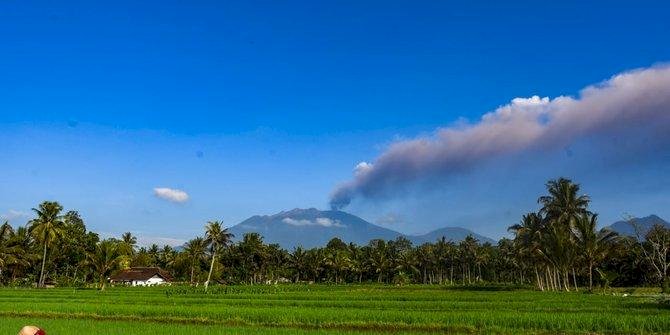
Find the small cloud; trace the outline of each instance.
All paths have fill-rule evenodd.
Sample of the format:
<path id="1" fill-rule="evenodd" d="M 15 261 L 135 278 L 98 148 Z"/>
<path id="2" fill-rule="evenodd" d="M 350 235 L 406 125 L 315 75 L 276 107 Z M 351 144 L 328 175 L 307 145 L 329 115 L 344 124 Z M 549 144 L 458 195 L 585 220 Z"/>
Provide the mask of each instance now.
<path id="1" fill-rule="evenodd" d="M 336 220 L 332 220 L 328 218 L 317 218 L 315 222 L 318 225 L 326 227 L 332 227 L 330 226 L 337 227 L 345 227 L 340 222 Z"/>
<path id="2" fill-rule="evenodd" d="M 359 163 L 358 163 L 354 169 L 354 173 L 356 176 L 360 176 L 371 170 L 372 170 L 373 166 L 371 163 L 365 162 L 364 161 Z"/>
<path id="3" fill-rule="evenodd" d="M 285 218 L 281 221 L 287 224 L 297 226 L 311 226 L 334 227 L 346 227 L 338 221 L 323 217 L 319 217 L 314 220 L 310 220 L 302 219 L 298 220 L 290 218 Z"/>
<path id="4" fill-rule="evenodd" d="M 154 188 L 154 194 L 156 197 L 176 203 L 183 203 L 189 200 L 189 195 L 185 192 L 181 190 L 169 188 L 160 187 L 158 188 Z"/>
<path id="5" fill-rule="evenodd" d="M 30 214 L 26 212 L 10 209 L 7 213 L 3 214 L 0 215 L 0 221 L 12 221 L 20 219 L 26 219 L 30 217 Z"/>

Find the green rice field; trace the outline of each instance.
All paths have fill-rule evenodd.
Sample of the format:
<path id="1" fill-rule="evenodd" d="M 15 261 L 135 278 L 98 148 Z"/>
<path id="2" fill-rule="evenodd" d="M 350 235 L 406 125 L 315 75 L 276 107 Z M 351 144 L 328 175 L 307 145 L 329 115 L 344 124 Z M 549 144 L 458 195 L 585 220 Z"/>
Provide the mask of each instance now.
<path id="1" fill-rule="evenodd" d="M 557 333 L 670 333 L 670 309 L 659 303 L 657 295 L 640 293 L 618 294 L 555 293 L 499 288 L 471 289 L 430 286 L 411 286 L 405 287 L 362 285 L 331 286 L 323 285 L 281 285 L 277 286 L 241 286 L 215 287 L 206 294 L 201 289 L 187 287 L 109 288 L 104 291 L 64 288 L 39 290 L 6 288 L 0 289 L 0 334 L 15 334 L 22 325 L 33 324 L 45 328 L 48 334 L 74 334 L 78 332 L 96 334 L 367 334 L 386 333 L 409 334 L 452 333 L 550 334 Z"/>

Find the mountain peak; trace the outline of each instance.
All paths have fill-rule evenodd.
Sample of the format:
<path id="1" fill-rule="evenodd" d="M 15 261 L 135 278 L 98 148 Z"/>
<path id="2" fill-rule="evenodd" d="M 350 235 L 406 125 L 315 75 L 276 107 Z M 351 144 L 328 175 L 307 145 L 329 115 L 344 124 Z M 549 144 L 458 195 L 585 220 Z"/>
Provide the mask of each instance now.
<path id="1" fill-rule="evenodd" d="M 381 238 L 391 240 L 403 235 L 395 231 L 374 225 L 356 216 L 340 211 L 321 211 L 315 208 L 296 208 L 268 216 L 254 216 L 230 228 L 236 239 L 241 239 L 244 234 L 253 232 L 261 234 L 267 243 L 277 243 L 283 247 L 290 250 L 295 247 L 300 246 L 308 248 L 326 245 L 332 238 L 337 237 L 348 243 L 352 242 L 363 245 L 368 243 L 372 239 Z"/>
<path id="2" fill-rule="evenodd" d="M 669 223 L 655 214 L 652 214 L 645 217 L 631 218 L 638 227 L 642 238 L 654 225 L 659 224 L 664 226 L 670 229 L 670 223 Z M 636 232 L 634 227 L 629 220 L 622 220 L 614 223 L 609 226 L 605 227 L 614 231 L 621 235 L 628 236 L 637 236 L 637 232 Z"/>
<path id="3" fill-rule="evenodd" d="M 282 211 L 276 214 L 272 215 L 273 216 L 289 217 L 292 216 L 314 215 L 318 215 L 321 211 L 317 209 L 312 207 L 312 208 L 303 209 L 301 208 L 296 208 L 286 211 Z"/>
<path id="4" fill-rule="evenodd" d="M 326 210 L 322 211 L 315 208 L 296 208 L 271 215 L 254 216 L 230 228 L 231 232 L 235 235 L 235 240 L 241 239 L 245 234 L 254 232 L 262 235 L 267 243 L 276 243 L 289 250 L 299 246 L 308 248 L 325 246 L 331 239 L 336 237 L 348 243 L 352 242 L 364 246 L 374 239 L 393 240 L 404 235 L 416 244 L 436 241 L 443 236 L 450 240 L 458 242 L 468 235 L 472 235 L 483 243 L 491 240 L 464 228 L 452 227 L 443 228 L 420 236 L 409 236 L 390 229 L 375 225 L 357 216 L 346 212 L 335 210 Z"/>

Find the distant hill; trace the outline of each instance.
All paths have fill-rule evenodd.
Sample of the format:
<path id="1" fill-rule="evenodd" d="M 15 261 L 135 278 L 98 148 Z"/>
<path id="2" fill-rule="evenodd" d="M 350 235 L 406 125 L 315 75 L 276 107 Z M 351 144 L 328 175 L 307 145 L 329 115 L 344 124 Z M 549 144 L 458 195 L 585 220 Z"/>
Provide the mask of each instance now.
<path id="1" fill-rule="evenodd" d="M 407 237 L 414 243 L 412 244 L 418 245 L 429 242 L 434 242 L 440 239 L 444 236 L 447 240 L 451 240 L 455 242 L 458 242 L 464 239 L 468 236 L 471 235 L 482 243 L 488 242 L 492 244 L 498 243 L 492 239 L 482 235 L 475 233 L 472 231 L 464 228 L 458 227 L 446 227 L 439 229 L 435 230 L 423 235 L 411 235 Z"/>
<path id="2" fill-rule="evenodd" d="M 639 226 L 640 230 L 640 235 L 643 237 L 654 225 L 659 224 L 664 226 L 670 229 L 670 223 L 669 223 L 656 215 L 650 215 L 648 216 L 634 219 L 635 224 Z M 607 227 L 605 227 L 613 230 L 621 235 L 630 236 L 636 237 L 635 231 L 632 225 L 627 221 L 618 221 Z"/>
<path id="3" fill-rule="evenodd" d="M 433 242 L 444 236 L 448 239 L 458 242 L 471 234 L 482 242 L 493 240 L 461 228 L 444 228 L 419 236 L 407 236 L 396 231 L 375 225 L 359 217 L 342 211 L 332 210 L 321 211 L 315 208 L 305 209 L 296 209 L 285 211 L 273 215 L 253 216 L 234 226 L 230 227 L 229 231 L 235 235 L 234 241 L 239 241 L 245 233 L 256 232 L 263 236 L 265 243 L 276 243 L 289 251 L 298 246 L 309 248 L 325 246 L 332 238 L 337 237 L 348 243 L 352 242 L 361 245 L 366 245 L 370 240 L 375 239 L 393 240 L 400 236 L 405 236 L 417 245 L 427 242 Z"/>

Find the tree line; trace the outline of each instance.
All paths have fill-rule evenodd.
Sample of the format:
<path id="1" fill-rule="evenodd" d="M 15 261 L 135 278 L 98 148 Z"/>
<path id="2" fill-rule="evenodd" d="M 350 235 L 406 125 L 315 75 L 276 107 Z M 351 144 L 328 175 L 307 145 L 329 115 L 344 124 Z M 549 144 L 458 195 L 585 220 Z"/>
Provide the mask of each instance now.
<path id="1" fill-rule="evenodd" d="M 481 243 L 471 235 L 457 243 L 443 238 L 434 242 L 415 246 L 403 236 L 391 241 L 372 240 L 366 245 L 358 245 L 333 238 L 325 247 L 306 249 L 299 247 L 289 251 L 276 244 L 266 244 L 258 233 L 247 233 L 237 243 L 220 221 L 208 221 L 202 237 L 196 237 L 178 248 L 162 246 L 137 247 L 137 238 L 128 232 L 117 238 L 101 239 L 98 234 L 88 231 L 78 211 L 65 211 L 58 202 L 46 201 L 33 209 L 35 217 L 24 226 L 14 228 L 6 222 L 0 226 L 0 284 L 5 285 L 44 287 L 48 285 L 104 287 L 114 272 L 131 267 L 157 266 L 169 271 L 177 281 L 208 287 L 210 283 L 229 284 L 264 284 L 284 282 L 346 283 L 431 284 L 468 285 L 486 283 L 533 285 L 539 290 L 570 291 L 583 287 L 591 290 L 596 286 L 635 286 L 663 284 L 667 291 L 670 262 L 670 229 L 657 225 L 647 232 L 636 226 L 634 219 L 629 220 L 638 234 L 632 237 L 620 236 L 610 230 L 598 228 L 598 215 L 589 211 L 590 197 L 580 194 L 580 186 L 567 179 L 561 178 L 547 182 L 547 194 L 538 198 L 539 210 L 523 216 L 519 223 L 508 227 L 514 238 L 502 238 L 497 244 Z"/>

